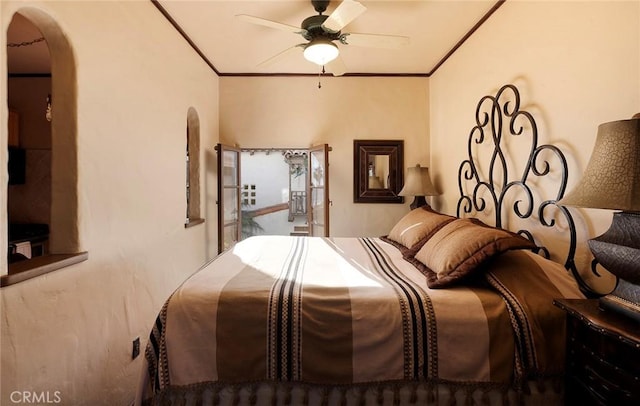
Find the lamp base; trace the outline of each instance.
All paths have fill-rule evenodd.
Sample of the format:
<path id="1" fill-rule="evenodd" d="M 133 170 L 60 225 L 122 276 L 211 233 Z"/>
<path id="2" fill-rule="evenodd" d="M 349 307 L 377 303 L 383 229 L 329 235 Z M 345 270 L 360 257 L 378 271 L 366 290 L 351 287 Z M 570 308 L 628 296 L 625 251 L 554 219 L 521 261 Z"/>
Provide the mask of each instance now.
<path id="1" fill-rule="evenodd" d="M 618 212 L 613 214 L 613 220 L 609 229 L 602 235 L 588 241 L 589 246 L 597 262 L 602 265 L 605 269 L 618 277 L 619 279 L 624 280 L 636 285 L 640 285 L 640 213 L 630 212 Z"/>
<path id="2" fill-rule="evenodd" d="M 600 307 L 606 309 L 619 313 L 636 320 L 636 321 L 640 322 L 640 286 L 632 284 L 622 279 L 620 279 L 616 288 L 613 292 L 599 299 Z"/>
<path id="3" fill-rule="evenodd" d="M 618 212 L 613 214 L 613 220 L 611 226 L 603 235 L 588 241 L 589 246 L 597 262 L 619 279 L 615 289 L 609 294 L 599 299 L 601 307 L 623 314 L 640 322 L 640 213 L 630 212 Z"/>
<path id="4" fill-rule="evenodd" d="M 428 204 L 426 201 L 425 196 L 416 196 L 415 195 L 414 200 L 410 205 L 410 209 L 412 210 L 415 209 L 419 207 L 428 206 Z"/>

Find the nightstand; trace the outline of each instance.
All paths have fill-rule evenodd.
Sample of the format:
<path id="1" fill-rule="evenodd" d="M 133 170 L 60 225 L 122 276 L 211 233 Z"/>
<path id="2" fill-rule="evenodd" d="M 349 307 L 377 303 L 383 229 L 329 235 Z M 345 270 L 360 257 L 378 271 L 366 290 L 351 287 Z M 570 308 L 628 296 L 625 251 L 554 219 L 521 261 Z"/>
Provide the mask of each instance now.
<path id="1" fill-rule="evenodd" d="M 598 299 L 557 299 L 553 304 L 567 312 L 567 338 L 565 392 L 565 405 L 640 405 L 640 323 L 623 315 L 600 308 Z"/>

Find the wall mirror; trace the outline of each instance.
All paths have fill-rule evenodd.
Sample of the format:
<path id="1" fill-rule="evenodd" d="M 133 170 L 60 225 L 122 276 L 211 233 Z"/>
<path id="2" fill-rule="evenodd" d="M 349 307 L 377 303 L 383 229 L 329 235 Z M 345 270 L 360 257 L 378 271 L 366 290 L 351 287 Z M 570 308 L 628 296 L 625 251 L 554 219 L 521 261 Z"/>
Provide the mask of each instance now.
<path id="1" fill-rule="evenodd" d="M 403 196 L 397 196 L 403 185 L 403 159 L 404 155 L 403 148 L 403 140 L 354 140 L 354 203 L 404 203 Z"/>

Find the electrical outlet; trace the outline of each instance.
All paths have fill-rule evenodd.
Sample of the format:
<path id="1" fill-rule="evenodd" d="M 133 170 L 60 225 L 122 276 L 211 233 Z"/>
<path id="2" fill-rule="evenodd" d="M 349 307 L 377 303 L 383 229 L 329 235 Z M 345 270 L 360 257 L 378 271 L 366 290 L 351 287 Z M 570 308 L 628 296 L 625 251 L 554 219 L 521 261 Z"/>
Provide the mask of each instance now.
<path id="1" fill-rule="evenodd" d="M 140 339 L 141 338 L 137 337 L 133 340 L 132 351 L 132 359 L 133 359 L 137 358 L 140 353 Z"/>

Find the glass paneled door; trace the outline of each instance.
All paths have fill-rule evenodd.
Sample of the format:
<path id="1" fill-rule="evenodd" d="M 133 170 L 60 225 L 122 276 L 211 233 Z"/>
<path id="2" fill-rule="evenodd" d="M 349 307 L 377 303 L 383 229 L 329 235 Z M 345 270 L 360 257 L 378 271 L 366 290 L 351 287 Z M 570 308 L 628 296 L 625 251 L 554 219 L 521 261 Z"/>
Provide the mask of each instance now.
<path id="1" fill-rule="evenodd" d="M 327 144 L 312 147 L 309 151 L 308 180 L 309 178 L 308 206 L 309 232 L 311 236 L 329 236 L 329 203 L 328 162 L 328 152 L 331 150 Z"/>
<path id="2" fill-rule="evenodd" d="M 218 187 L 218 254 L 232 247 L 241 237 L 241 231 L 240 186 L 240 154 L 242 150 L 221 144 L 217 144 L 216 149 L 217 153 Z"/>

